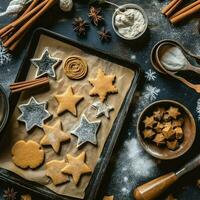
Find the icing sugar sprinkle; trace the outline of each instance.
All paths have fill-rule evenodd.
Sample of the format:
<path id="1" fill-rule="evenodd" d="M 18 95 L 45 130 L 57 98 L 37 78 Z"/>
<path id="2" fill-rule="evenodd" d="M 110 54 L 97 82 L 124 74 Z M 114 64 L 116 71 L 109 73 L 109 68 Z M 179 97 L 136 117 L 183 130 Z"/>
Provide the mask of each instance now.
<path id="1" fill-rule="evenodd" d="M 149 70 L 145 72 L 145 78 L 149 81 L 155 81 L 157 77 L 156 74 L 156 72 L 155 72 L 150 69 Z"/>
<path id="2" fill-rule="evenodd" d="M 8 63 L 11 61 L 12 57 L 11 55 L 5 47 L 4 48 L 2 44 L 0 40 L 0 66 Z"/>

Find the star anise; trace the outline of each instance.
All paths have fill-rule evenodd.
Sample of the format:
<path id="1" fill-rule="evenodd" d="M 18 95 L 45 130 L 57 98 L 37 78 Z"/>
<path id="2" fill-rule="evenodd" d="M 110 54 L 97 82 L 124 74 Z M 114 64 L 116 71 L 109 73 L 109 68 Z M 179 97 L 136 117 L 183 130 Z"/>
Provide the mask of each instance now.
<path id="1" fill-rule="evenodd" d="M 103 16 L 101 14 L 101 8 L 96 8 L 92 6 L 91 6 L 89 10 L 89 11 L 88 15 L 94 25 L 98 26 L 98 24 L 104 20 Z"/>
<path id="2" fill-rule="evenodd" d="M 107 42 L 111 40 L 112 37 L 111 36 L 110 32 L 103 27 L 101 30 L 101 31 L 98 32 L 99 36 L 102 41 L 107 41 Z"/>
<path id="3" fill-rule="evenodd" d="M 12 188 L 7 188 L 7 190 L 5 190 L 3 196 L 5 200 L 15 200 L 17 195 L 17 192 Z"/>
<path id="4" fill-rule="evenodd" d="M 89 27 L 89 25 L 85 20 L 80 17 L 76 17 L 78 18 L 74 18 L 73 26 L 74 28 L 72 29 L 80 35 L 86 35 L 86 33 Z"/>

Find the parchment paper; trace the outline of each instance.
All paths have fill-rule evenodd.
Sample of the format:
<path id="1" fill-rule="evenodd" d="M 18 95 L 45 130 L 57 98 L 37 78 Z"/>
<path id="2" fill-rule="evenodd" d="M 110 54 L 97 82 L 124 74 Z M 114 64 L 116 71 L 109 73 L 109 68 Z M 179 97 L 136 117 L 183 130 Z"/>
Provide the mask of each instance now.
<path id="1" fill-rule="evenodd" d="M 79 49 L 50 37 L 42 35 L 40 38 L 34 57 L 40 57 L 45 47 L 49 49 L 51 55 L 63 60 L 62 64 L 56 69 L 57 80 L 50 79 L 50 90 L 38 89 L 34 91 L 22 93 L 18 102 L 18 106 L 24 103 L 27 103 L 31 96 L 33 96 L 40 102 L 48 102 L 48 111 L 54 116 L 45 123 L 54 124 L 57 118 L 59 117 L 63 126 L 63 131 L 68 132 L 78 125 L 81 114 L 84 113 L 90 121 L 101 119 L 101 125 L 97 135 L 98 147 L 88 143 L 79 149 L 76 148 L 77 138 L 73 135 L 70 142 L 63 143 L 61 146 L 61 150 L 59 154 L 56 154 L 50 146 L 48 147 L 44 146 L 43 148 L 45 152 L 45 162 L 42 166 L 34 170 L 29 169 L 25 170 L 21 169 L 13 164 L 11 156 L 11 148 L 15 142 L 21 139 L 26 141 L 29 140 L 33 140 L 39 143 L 44 134 L 43 130 L 37 127 L 27 134 L 24 123 L 18 122 L 17 117 L 21 114 L 17 105 L 9 124 L 9 129 L 8 133 L 9 143 L 0 155 L 0 167 L 4 168 L 17 174 L 25 179 L 39 183 L 59 194 L 83 199 L 85 194 L 85 190 L 90 180 L 91 175 L 83 175 L 78 186 L 75 186 L 71 177 L 70 178 L 70 182 L 59 186 L 54 186 L 51 180 L 45 174 L 45 163 L 55 159 L 60 160 L 66 158 L 66 154 L 69 153 L 75 156 L 79 155 L 82 151 L 86 151 L 86 162 L 93 171 L 102 152 L 103 147 L 111 129 L 114 121 L 126 95 L 131 83 L 134 78 L 134 71 L 110 62 L 95 56 L 90 55 Z M 89 97 L 89 91 L 93 88 L 88 81 L 88 78 L 96 78 L 97 68 L 101 68 L 108 74 L 116 74 L 116 83 L 118 90 L 118 94 L 108 95 L 107 102 L 114 107 L 114 111 L 111 111 L 109 120 L 104 116 L 98 119 L 95 118 L 96 110 L 91 108 L 91 104 L 99 98 L 95 97 Z M 58 104 L 53 94 L 61 94 L 66 90 L 69 85 L 72 85 L 74 92 L 84 96 L 84 100 L 80 102 L 77 107 L 78 113 L 78 118 L 67 112 L 57 117 L 56 113 Z M 88 74 L 83 80 L 74 81 L 67 78 L 63 71 L 64 60 L 70 55 L 76 55 L 80 56 L 87 61 L 89 69 Z M 32 64 L 31 64 L 27 79 L 35 79 L 36 69 Z"/>

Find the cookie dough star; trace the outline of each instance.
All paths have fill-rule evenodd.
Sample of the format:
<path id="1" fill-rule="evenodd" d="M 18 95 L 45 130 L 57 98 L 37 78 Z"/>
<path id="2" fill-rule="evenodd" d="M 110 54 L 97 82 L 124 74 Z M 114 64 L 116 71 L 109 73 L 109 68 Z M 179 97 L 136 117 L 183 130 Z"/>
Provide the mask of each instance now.
<path id="1" fill-rule="evenodd" d="M 97 73 L 97 77 L 94 79 L 89 79 L 90 84 L 94 87 L 93 88 L 90 92 L 89 95 L 94 96 L 94 95 L 98 95 L 100 99 L 101 103 L 102 102 L 106 99 L 107 94 L 112 93 L 117 93 L 118 91 L 118 90 L 114 84 L 113 86 L 113 82 L 115 81 L 116 76 L 114 75 L 105 75 L 102 69 L 99 69 Z"/>
<path id="2" fill-rule="evenodd" d="M 167 112 L 169 115 L 170 116 L 175 119 L 181 114 L 179 111 L 179 109 L 171 106 L 167 111 Z"/>
<path id="3" fill-rule="evenodd" d="M 45 49 L 40 58 L 35 58 L 31 59 L 31 63 L 36 67 L 37 67 L 36 78 L 44 75 L 47 75 L 53 78 L 57 77 L 56 76 L 55 72 L 55 68 L 59 63 L 60 65 L 61 60 L 57 58 L 51 57 L 49 53 L 48 49 Z"/>
<path id="4" fill-rule="evenodd" d="M 64 168 L 61 171 L 64 173 L 72 175 L 73 180 L 76 185 L 77 185 L 79 181 L 82 174 L 90 173 L 92 171 L 88 165 L 85 162 L 86 153 L 84 152 L 81 153 L 81 154 L 76 157 L 71 156 L 73 155 L 67 154 L 67 158 L 68 162 Z"/>
<path id="5" fill-rule="evenodd" d="M 65 160 L 53 160 L 49 162 L 46 165 L 46 176 L 50 177 L 54 185 L 59 185 L 64 183 L 68 181 L 68 176 L 62 173 L 61 171 L 65 166 L 66 165 Z"/>
<path id="6" fill-rule="evenodd" d="M 53 126 L 45 125 L 44 124 L 43 129 L 45 133 L 44 137 L 41 139 L 40 144 L 43 145 L 51 145 L 55 152 L 58 153 L 60 149 L 61 142 L 67 141 L 70 140 L 70 136 L 69 134 L 62 131 L 61 130 L 61 123 L 59 119 Z"/>
<path id="7" fill-rule="evenodd" d="M 99 101 L 95 102 L 92 104 L 93 105 L 91 106 L 97 110 L 96 116 L 97 118 L 103 115 L 104 115 L 108 118 L 110 118 L 109 113 L 110 111 L 114 110 L 114 108 L 106 103 L 103 103 Z"/>
<path id="8" fill-rule="evenodd" d="M 97 121 L 91 122 L 87 119 L 85 115 L 83 114 L 81 117 L 80 123 L 78 127 L 71 131 L 70 131 L 72 135 L 74 135 L 78 137 L 77 147 L 79 147 L 84 144 L 84 143 L 89 142 L 92 144 L 96 145 L 97 143 L 97 139 L 96 135 L 98 130 L 101 123 L 101 121 Z"/>
<path id="9" fill-rule="evenodd" d="M 23 104 L 19 106 L 19 110 L 23 113 L 18 117 L 18 119 L 16 120 L 24 122 L 26 127 L 26 130 L 29 131 L 34 127 L 37 126 L 41 128 L 44 124 L 44 121 L 50 117 L 51 115 L 46 109 L 46 102 L 40 102 L 42 103 L 37 102 L 35 98 L 33 97 L 32 96 L 27 104 Z"/>
<path id="10" fill-rule="evenodd" d="M 83 96 L 75 95 L 74 96 L 73 90 L 71 86 L 69 86 L 66 91 L 66 92 L 61 95 L 55 95 L 55 97 L 57 100 L 59 104 L 58 106 L 57 113 L 58 114 L 60 114 L 64 112 L 64 111 L 68 111 L 74 115 L 75 116 L 77 116 L 77 111 L 76 106 L 83 98 Z"/>

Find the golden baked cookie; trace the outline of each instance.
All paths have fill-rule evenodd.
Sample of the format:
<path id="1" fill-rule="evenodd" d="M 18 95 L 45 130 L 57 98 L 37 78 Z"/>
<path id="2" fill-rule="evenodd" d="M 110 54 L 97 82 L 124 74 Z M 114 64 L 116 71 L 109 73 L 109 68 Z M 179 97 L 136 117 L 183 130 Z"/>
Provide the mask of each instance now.
<path id="1" fill-rule="evenodd" d="M 40 144 L 43 145 L 51 145 L 55 152 L 58 153 L 60 149 L 61 143 L 67 141 L 71 139 L 70 134 L 66 133 L 61 130 L 61 121 L 59 120 L 57 120 L 55 124 L 53 126 L 47 125 L 43 125 L 43 129 L 45 133 L 44 137 L 41 139 Z"/>
<path id="2" fill-rule="evenodd" d="M 32 198 L 30 194 L 23 194 L 25 195 L 21 195 L 21 200 L 32 200 Z"/>
<path id="3" fill-rule="evenodd" d="M 69 180 L 67 175 L 63 174 L 61 171 L 65 166 L 66 165 L 65 160 L 53 160 L 49 162 L 46 165 L 46 176 L 50 177 L 54 185 L 57 185 L 62 184 L 68 181 Z"/>
<path id="4" fill-rule="evenodd" d="M 174 119 L 175 119 L 182 113 L 180 113 L 178 108 L 174 107 L 171 106 L 166 112 L 170 115 L 169 116 L 173 118 Z"/>
<path id="5" fill-rule="evenodd" d="M 103 200 L 114 200 L 114 196 L 104 196 Z"/>
<path id="6" fill-rule="evenodd" d="M 85 162 L 86 153 L 84 152 L 81 153 L 81 154 L 76 157 L 73 156 L 69 154 L 67 154 L 67 159 L 68 163 L 65 166 L 61 171 L 64 173 L 71 175 L 72 175 L 73 180 L 76 185 L 77 185 L 79 181 L 82 174 L 90 173 L 92 170 L 90 168 Z"/>
<path id="7" fill-rule="evenodd" d="M 45 155 L 43 150 L 42 150 L 40 145 L 34 141 L 30 140 L 26 142 L 27 141 L 19 140 L 21 141 L 16 142 L 12 148 L 12 159 L 15 164 L 16 165 L 24 169 L 29 167 L 32 169 L 39 167 L 43 162 L 44 161 L 44 157 Z"/>
<path id="8" fill-rule="evenodd" d="M 118 91 L 118 90 L 115 85 L 112 84 L 114 83 L 116 76 L 114 75 L 105 75 L 105 74 L 102 69 L 98 69 L 97 76 L 95 79 L 89 79 L 90 84 L 93 86 L 89 94 L 90 96 L 94 96 L 98 95 L 101 101 L 103 102 L 106 98 L 109 93 L 117 93 Z"/>
<path id="9" fill-rule="evenodd" d="M 55 97 L 57 100 L 59 104 L 58 106 L 57 113 L 58 114 L 60 114 L 64 112 L 64 111 L 68 111 L 74 115 L 75 116 L 77 116 L 77 111 L 76 106 L 83 98 L 83 96 L 75 95 L 74 96 L 73 90 L 71 86 L 69 86 L 66 91 L 66 92 L 60 95 L 55 95 Z"/>
<path id="10" fill-rule="evenodd" d="M 87 75 L 88 70 L 88 66 L 85 60 L 82 58 L 78 56 L 71 56 L 67 58 L 63 67 L 65 74 L 67 77 L 73 80 L 77 80 L 82 79 Z"/>

